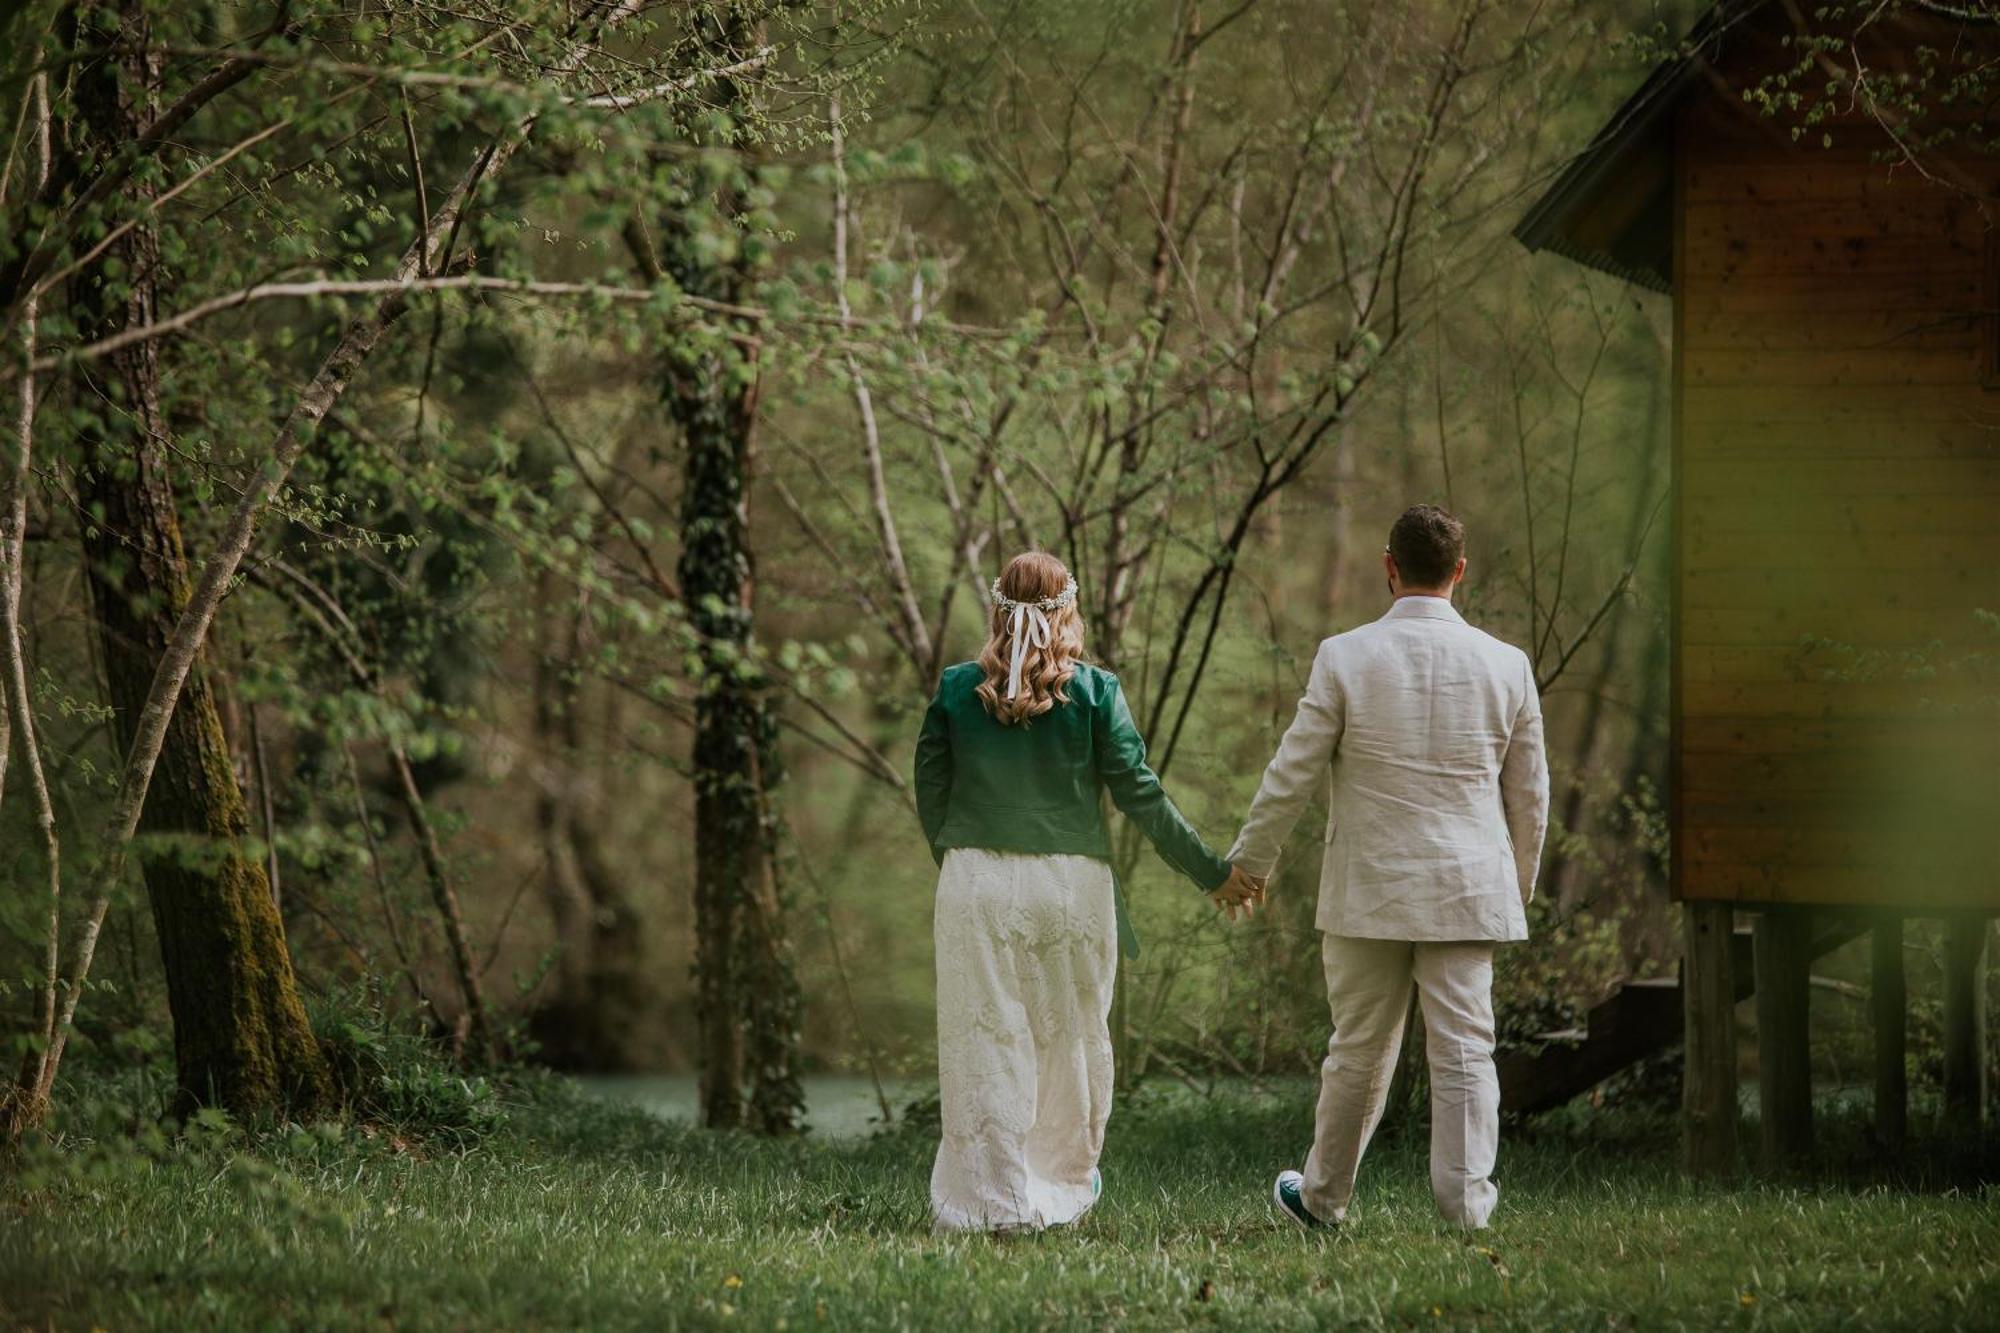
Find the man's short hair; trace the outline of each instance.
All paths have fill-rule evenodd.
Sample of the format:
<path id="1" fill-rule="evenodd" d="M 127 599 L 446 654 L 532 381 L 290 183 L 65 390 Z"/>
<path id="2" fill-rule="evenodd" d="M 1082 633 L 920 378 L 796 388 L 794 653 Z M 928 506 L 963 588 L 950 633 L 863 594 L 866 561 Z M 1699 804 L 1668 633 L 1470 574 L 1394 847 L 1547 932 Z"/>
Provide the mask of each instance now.
<path id="1" fill-rule="evenodd" d="M 1403 584 L 1417 588 L 1443 587 L 1450 579 L 1464 553 L 1465 531 L 1463 522 L 1444 509 L 1430 504 L 1418 504 L 1406 510 L 1393 524 L 1388 545 Z"/>

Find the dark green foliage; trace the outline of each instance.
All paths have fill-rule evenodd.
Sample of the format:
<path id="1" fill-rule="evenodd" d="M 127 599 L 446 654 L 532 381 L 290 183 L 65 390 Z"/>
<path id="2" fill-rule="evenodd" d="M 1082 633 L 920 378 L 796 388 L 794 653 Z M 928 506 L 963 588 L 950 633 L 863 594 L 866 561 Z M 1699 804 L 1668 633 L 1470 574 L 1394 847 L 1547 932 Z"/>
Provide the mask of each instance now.
<path id="1" fill-rule="evenodd" d="M 455 1068 L 433 1037 L 409 1029 L 390 1014 L 381 995 L 358 987 L 353 991 L 318 998 L 312 1015 L 315 1032 L 328 1058 L 346 1119 L 408 1138 L 454 1148 L 471 1147 L 499 1127 L 505 1119 L 500 1097 L 490 1080 Z"/>

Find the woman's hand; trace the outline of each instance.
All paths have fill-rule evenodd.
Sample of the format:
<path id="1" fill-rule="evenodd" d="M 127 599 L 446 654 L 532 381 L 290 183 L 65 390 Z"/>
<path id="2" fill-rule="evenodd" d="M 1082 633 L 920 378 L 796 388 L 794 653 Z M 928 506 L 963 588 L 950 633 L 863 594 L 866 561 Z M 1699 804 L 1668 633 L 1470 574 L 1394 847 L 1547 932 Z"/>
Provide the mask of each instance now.
<path id="1" fill-rule="evenodd" d="M 1224 884 L 1208 895 L 1212 903 L 1231 921 L 1250 918 L 1264 902 L 1266 879 L 1249 875 L 1239 866 L 1232 866 L 1231 874 Z"/>

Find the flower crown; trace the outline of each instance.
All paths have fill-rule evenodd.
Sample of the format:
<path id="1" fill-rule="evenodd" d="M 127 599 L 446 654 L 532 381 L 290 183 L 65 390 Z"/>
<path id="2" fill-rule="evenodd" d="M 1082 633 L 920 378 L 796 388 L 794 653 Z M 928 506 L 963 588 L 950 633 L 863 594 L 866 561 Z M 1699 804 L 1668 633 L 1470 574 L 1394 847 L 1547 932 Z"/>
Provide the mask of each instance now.
<path id="1" fill-rule="evenodd" d="M 1074 604 L 1078 594 L 1078 586 L 1073 575 L 1066 575 L 1065 585 L 1057 595 L 1030 602 L 1017 601 L 1008 597 L 1002 592 L 1000 578 L 996 577 L 991 586 L 991 594 L 995 606 L 1005 614 L 1011 614 L 1024 606 L 1033 607 L 1044 613 L 1052 613 Z"/>

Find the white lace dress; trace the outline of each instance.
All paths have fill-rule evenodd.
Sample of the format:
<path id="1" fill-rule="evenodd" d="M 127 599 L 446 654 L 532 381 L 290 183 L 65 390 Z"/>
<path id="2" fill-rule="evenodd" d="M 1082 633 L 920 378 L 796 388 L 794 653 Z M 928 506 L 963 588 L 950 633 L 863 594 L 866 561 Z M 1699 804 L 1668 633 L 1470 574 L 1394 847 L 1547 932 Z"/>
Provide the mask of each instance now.
<path id="1" fill-rule="evenodd" d="M 1093 1179 L 1111 1103 L 1114 1064 L 1108 1024 L 1117 955 L 1113 880 L 1108 864 L 1092 857 L 952 849 L 945 856 L 938 885 L 935 926 L 942 1137 L 932 1176 L 932 1203 L 938 1230 L 1032 1229 L 1072 1222 L 1094 1202 Z"/>

